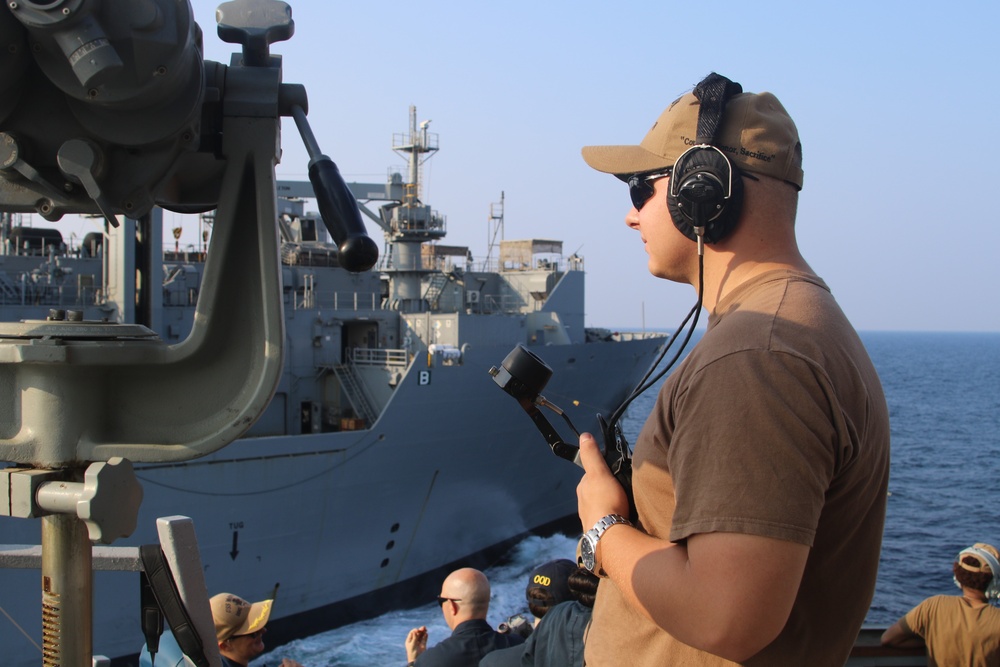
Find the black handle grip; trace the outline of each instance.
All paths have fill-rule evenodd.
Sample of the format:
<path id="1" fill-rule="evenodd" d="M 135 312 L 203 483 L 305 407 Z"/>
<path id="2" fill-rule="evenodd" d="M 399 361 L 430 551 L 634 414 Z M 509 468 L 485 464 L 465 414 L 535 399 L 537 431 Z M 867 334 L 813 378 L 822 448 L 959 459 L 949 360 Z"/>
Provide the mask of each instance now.
<path id="1" fill-rule="evenodd" d="M 309 161 L 309 176 L 323 221 L 339 249 L 339 261 L 341 266 L 351 272 L 367 271 L 373 267 L 378 259 L 379 252 L 377 244 L 368 236 L 356 201 L 342 177 L 335 163 L 327 155 L 319 155 Z"/>
<path id="2" fill-rule="evenodd" d="M 602 415 L 597 415 L 604 442 L 604 457 L 612 473 L 622 486 L 627 496 L 629 507 L 629 518 L 633 523 L 637 523 L 638 517 L 632 485 L 632 459 L 628 443 L 625 439 L 618 421 L 608 424 Z"/>

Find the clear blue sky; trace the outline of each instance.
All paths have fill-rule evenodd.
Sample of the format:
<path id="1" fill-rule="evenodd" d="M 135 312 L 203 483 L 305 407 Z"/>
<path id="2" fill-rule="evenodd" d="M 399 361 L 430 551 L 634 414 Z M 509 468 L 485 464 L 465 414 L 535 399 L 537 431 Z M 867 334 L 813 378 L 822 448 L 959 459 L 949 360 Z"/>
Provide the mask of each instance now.
<path id="1" fill-rule="evenodd" d="M 439 136 L 440 151 L 425 165 L 424 200 L 448 218 L 448 244 L 469 245 L 476 257 L 485 255 L 490 204 L 506 194 L 506 238 L 561 238 L 566 255 L 578 249 L 587 262 L 587 321 L 600 326 L 673 328 L 694 301 L 693 289 L 651 278 L 638 235 L 622 224 L 629 205 L 625 185 L 589 169 L 579 156 L 582 144 L 637 143 L 667 104 L 713 70 L 742 83 L 745 90 L 775 92 L 796 121 L 803 141 L 805 178 L 798 223 L 800 245 L 815 270 L 828 282 L 847 314 L 860 330 L 1000 331 L 1000 308 L 996 295 L 1000 225 L 995 194 L 1000 173 L 994 153 L 1000 145 L 996 72 L 1000 4 L 994 0 L 939 2 L 849 0 L 836 3 L 772 2 L 637 2 L 505 0 L 494 2 L 291 0 L 296 35 L 271 49 L 284 56 L 284 81 L 305 84 L 310 96 L 309 118 L 323 150 L 335 160 L 348 181 L 383 181 L 388 167 L 404 164 L 391 149 L 392 134 L 407 131 L 410 104 Z M 193 0 L 195 14 L 205 33 L 206 58 L 227 63 L 231 48 L 216 37 L 213 0 Z M 307 159 L 293 124 L 286 122 L 280 178 L 305 178 Z M 369 231 L 381 243 L 381 232 L 372 224 Z"/>

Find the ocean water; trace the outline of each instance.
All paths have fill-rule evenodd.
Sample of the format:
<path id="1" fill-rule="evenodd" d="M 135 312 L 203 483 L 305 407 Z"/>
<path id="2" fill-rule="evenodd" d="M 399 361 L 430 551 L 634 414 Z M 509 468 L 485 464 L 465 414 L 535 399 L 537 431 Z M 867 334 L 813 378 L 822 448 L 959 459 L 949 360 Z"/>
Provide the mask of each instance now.
<path id="1" fill-rule="evenodd" d="M 958 593 L 950 576 L 951 562 L 960 549 L 979 541 L 1000 545 L 1000 334 L 879 332 L 863 334 L 863 339 L 880 374 L 888 402 L 892 427 L 892 457 L 890 493 L 878 581 L 867 624 L 888 625 L 929 595 Z M 295 658 L 306 667 L 362 667 L 405 663 L 404 639 L 411 628 L 426 624 L 432 645 L 450 634 L 435 602 L 418 608 L 396 611 L 285 645 L 251 663 L 251 667 L 280 666 L 281 657 Z M 527 613 L 523 593 L 528 573 L 538 563 L 555 558 L 574 558 L 576 538 L 560 535 L 546 538 L 530 537 L 518 544 L 504 564 L 488 570 L 493 592 L 489 620 L 494 627 L 512 614 Z M 633 403 L 623 423 L 628 440 L 633 443 L 656 394 L 653 388 Z"/>
<path id="2" fill-rule="evenodd" d="M 874 624 L 890 624 L 922 599 L 932 595 L 958 593 L 951 577 L 951 563 L 959 551 L 975 542 L 986 542 L 1000 547 L 1000 339 L 1000 334 L 960 334 L 878 333 L 863 337 L 882 380 L 890 411 L 892 434 L 892 458 L 890 488 L 879 575 L 874 600 L 867 620 Z"/>

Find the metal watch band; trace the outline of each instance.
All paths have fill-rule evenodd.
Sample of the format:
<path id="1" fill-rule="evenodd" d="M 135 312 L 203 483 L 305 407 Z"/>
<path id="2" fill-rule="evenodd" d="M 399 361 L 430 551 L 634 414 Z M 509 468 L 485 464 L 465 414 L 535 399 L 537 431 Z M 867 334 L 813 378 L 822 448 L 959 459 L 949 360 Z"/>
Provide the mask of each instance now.
<path id="1" fill-rule="evenodd" d="M 601 518 L 594 526 L 592 530 L 595 532 L 595 542 L 600 539 L 604 532 L 613 525 L 618 524 L 632 525 L 629 520 L 618 514 L 610 514 Z"/>
<path id="2" fill-rule="evenodd" d="M 600 577 L 607 576 L 602 567 L 597 557 L 597 549 L 599 541 L 608 528 L 616 524 L 632 525 L 629 521 L 620 515 L 616 514 L 610 514 L 600 519 L 591 530 L 587 532 L 584 539 L 588 541 L 589 545 L 589 564 L 585 558 L 584 563 L 594 574 Z"/>

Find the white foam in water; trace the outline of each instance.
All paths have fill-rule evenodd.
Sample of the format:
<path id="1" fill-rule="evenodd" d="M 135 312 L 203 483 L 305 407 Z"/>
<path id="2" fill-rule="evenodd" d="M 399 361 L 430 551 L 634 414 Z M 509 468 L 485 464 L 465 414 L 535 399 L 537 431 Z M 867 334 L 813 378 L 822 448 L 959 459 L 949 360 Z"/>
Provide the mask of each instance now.
<path id="1" fill-rule="evenodd" d="M 306 667 L 369 667 L 373 665 L 406 664 L 404 642 L 409 629 L 425 625 L 429 634 L 428 646 L 432 646 L 451 635 L 438 606 L 434 601 L 415 609 L 391 612 L 374 619 L 359 622 L 284 645 L 252 662 L 250 667 L 277 667 L 284 657 L 295 659 Z M 513 614 L 522 613 L 531 620 L 524 594 L 528 576 L 532 569 L 543 562 L 560 558 L 575 559 L 576 539 L 562 534 L 544 538 L 532 536 L 519 543 L 505 565 L 485 570 L 491 582 L 491 604 L 487 621 L 495 628 Z"/>

